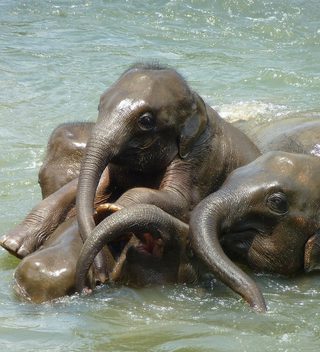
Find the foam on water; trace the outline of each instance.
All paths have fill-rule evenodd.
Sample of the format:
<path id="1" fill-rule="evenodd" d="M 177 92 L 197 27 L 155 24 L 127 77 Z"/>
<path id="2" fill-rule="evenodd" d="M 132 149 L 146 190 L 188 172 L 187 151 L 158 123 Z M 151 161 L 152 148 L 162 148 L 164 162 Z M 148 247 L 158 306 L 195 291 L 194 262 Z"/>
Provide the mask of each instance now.
<path id="1" fill-rule="evenodd" d="M 96 120 L 99 95 L 117 79 L 126 68 L 135 62 L 157 59 L 178 69 L 194 89 L 228 121 L 244 120 L 262 122 L 297 114 L 319 118 L 320 64 L 320 8 L 318 0 L 249 1 L 245 0 L 169 1 L 125 1 L 95 1 L 57 0 L 43 1 L 1 0 L 0 6 L 0 233 L 4 233 L 20 221 L 41 197 L 37 181 L 37 174 L 50 133 L 59 123 L 77 120 Z M 0 343 L 3 348 L 23 352 L 36 350 L 69 351 L 107 350 L 114 351 L 256 351 L 258 346 L 260 351 L 316 351 L 319 347 L 320 326 L 319 319 L 320 285 L 317 276 L 306 276 L 286 279 L 270 275 L 254 276 L 266 296 L 269 310 L 266 315 L 257 315 L 238 297 L 216 281 L 206 291 L 198 287 L 172 286 L 158 287 L 135 290 L 124 287 L 104 287 L 88 298 L 69 297 L 43 305 L 26 304 L 16 299 L 12 289 L 12 274 L 19 261 L 0 249 L 0 285 Z M 315 145 L 314 153 L 319 154 L 319 145 Z"/>
<path id="2" fill-rule="evenodd" d="M 245 102 L 241 102 L 243 101 L 233 104 L 223 104 L 220 106 L 212 107 L 217 110 L 221 116 L 230 122 L 233 122 L 241 120 L 247 121 L 252 120 L 258 120 L 262 122 L 266 122 L 275 119 L 283 117 L 289 114 L 288 107 L 274 104 L 255 101 Z"/>

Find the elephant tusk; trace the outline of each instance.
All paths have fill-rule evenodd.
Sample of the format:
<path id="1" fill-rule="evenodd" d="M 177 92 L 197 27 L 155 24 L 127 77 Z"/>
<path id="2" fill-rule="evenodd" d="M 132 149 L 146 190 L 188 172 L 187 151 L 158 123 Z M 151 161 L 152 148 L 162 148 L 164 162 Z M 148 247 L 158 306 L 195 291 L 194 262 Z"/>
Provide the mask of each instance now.
<path id="1" fill-rule="evenodd" d="M 96 212 L 109 212 L 113 213 L 118 211 L 122 209 L 124 207 L 115 204 L 113 203 L 103 203 L 105 204 L 101 204 L 96 208 Z"/>

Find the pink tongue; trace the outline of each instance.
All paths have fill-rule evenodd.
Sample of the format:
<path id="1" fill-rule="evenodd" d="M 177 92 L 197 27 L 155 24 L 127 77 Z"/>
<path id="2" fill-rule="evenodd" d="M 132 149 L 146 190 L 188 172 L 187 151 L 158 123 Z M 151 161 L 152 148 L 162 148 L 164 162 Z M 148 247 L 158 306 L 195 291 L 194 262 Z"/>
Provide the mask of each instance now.
<path id="1" fill-rule="evenodd" d="M 153 237 L 150 233 L 143 233 L 144 243 L 142 244 L 143 250 L 155 256 L 156 257 L 161 257 L 163 253 L 164 248 L 164 244 L 162 239 L 161 238 L 155 239 Z"/>
<path id="2" fill-rule="evenodd" d="M 146 251 L 152 254 L 154 246 L 154 240 L 151 234 L 149 233 L 145 233 L 143 234 L 144 242 L 144 247 Z"/>

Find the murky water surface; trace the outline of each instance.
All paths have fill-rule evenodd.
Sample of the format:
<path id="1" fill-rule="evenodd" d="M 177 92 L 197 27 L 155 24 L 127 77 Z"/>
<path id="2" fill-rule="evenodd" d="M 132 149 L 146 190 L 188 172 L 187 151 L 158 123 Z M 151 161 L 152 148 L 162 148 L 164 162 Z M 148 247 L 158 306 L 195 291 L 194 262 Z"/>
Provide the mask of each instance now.
<path id="1" fill-rule="evenodd" d="M 224 1 L 32 1 L 0 0 L 0 232 L 3 233 L 19 222 L 40 198 L 37 175 L 50 132 L 61 122 L 79 120 L 92 120 L 96 119 L 99 96 L 131 63 L 156 59 L 177 68 L 197 91 L 227 119 L 252 119 L 259 121 L 274 119 L 293 113 L 319 112 L 320 70 L 320 6 L 317 0 L 253 1 L 236 0 Z M 197 287 L 174 286 L 158 287 L 135 290 L 125 287 L 104 287 L 88 298 L 68 297 L 49 304 L 35 305 L 19 301 L 12 292 L 12 274 L 19 261 L 0 249 L 0 340 L 2 348 L 14 351 L 255 351 L 318 351 L 320 347 L 320 282 L 317 275 L 286 279 L 270 275 L 255 275 L 268 301 L 268 314 L 254 314 L 240 299 L 219 283 L 214 283 L 208 291 Z"/>

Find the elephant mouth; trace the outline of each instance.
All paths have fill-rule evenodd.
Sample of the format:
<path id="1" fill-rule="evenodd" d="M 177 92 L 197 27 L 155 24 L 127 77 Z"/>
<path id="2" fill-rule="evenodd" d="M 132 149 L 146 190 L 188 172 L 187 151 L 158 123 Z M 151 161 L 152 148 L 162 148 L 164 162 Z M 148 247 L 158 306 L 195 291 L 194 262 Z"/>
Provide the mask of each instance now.
<path id="1" fill-rule="evenodd" d="M 109 247 L 115 259 L 118 259 L 121 255 L 126 246 L 129 242 L 131 243 L 129 249 L 130 249 L 130 253 L 134 253 L 135 258 L 139 257 L 140 259 L 147 258 L 150 260 L 155 259 L 161 259 L 163 255 L 164 249 L 164 243 L 163 239 L 159 236 L 153 235 L 149 233 L 123 235 L 120 239 L 110 244 Z M 130 242 L 133 237 L 135 239 Z"/>
<path id="2" fill-rule="evenodd" d="M 112 158 L 112 163 L 122 166 L 125 164 L 126 168 L 144 173 L 150 173 L 164 170 L 171 161 L 175 158 L 178 153 L 177 145 L 170 141 L 164 142 L 160 136 L 156 136 L 153 138 L 148 138 L 142 143 L 134 140 L 126 146 L 127 147 Z"/>
<path id="3" fill-rule="evenodd" d="M 136 251 L 141 254 L 143 255 L 156 257 L 157 258 L 161 258 L 163 254 L 164 246 L 163 240 L 159 237 L 158 238 L 154 238 L 151 233 L 145 233 L 140 236 L 139 237 L 140 241 L 135 247 Z"/>
<path id="4" fill-rule="evenodd" d="M 246 263 L 248 259 L 248 254 L 256 236 L 260 235 L 262 233 L 258 229 L 250 227 L 251 228 L 244 228 L 240 230 L 230 232 L 223 234 L 220 240 L 221 245 L 223 249 L 230 259 L 237 262 Z"/>

